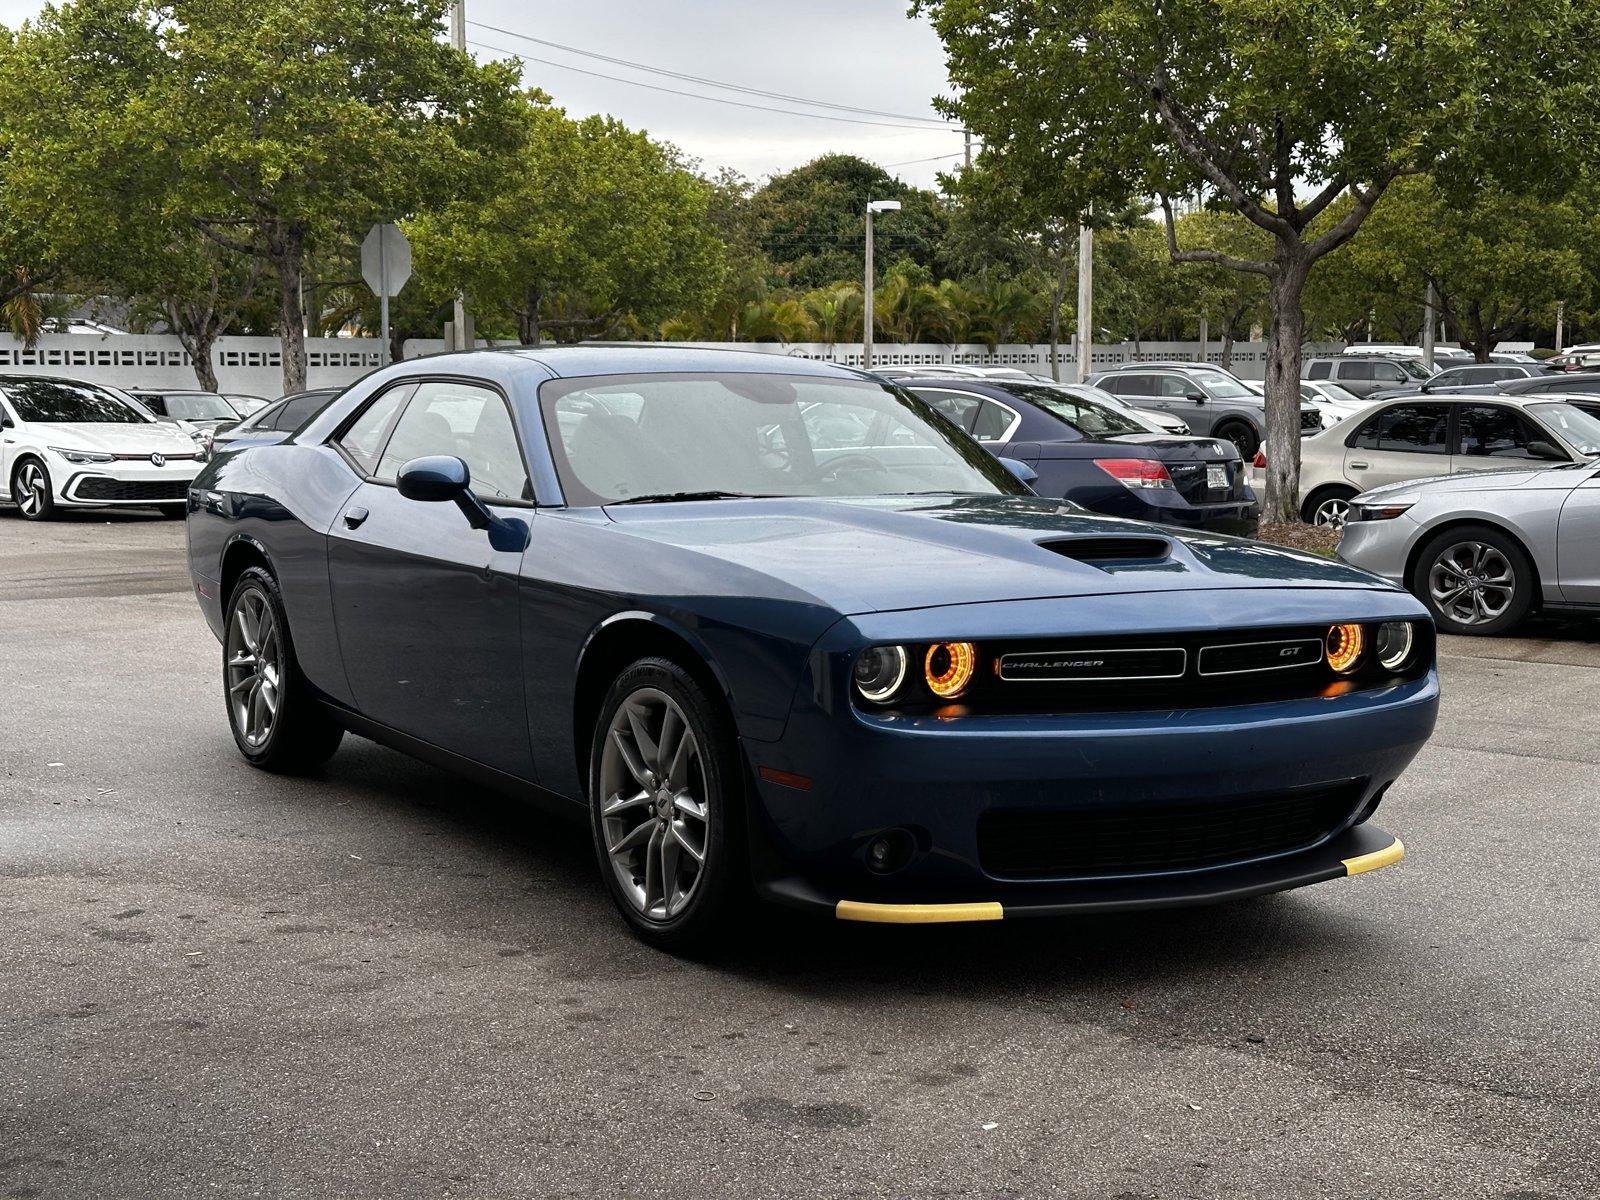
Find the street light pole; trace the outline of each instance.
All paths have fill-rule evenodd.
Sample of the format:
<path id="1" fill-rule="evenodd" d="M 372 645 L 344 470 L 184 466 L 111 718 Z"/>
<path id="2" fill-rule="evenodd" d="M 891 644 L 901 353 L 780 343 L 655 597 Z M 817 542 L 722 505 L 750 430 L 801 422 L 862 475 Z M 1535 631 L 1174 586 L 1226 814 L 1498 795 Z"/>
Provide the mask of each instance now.
<path id="1" fill-rule="evenodd" d="M 474 348 L 475 338 L 468 338 L 468 317 L 464 293 L 458 292 L 454 299 L 453 310 L 453 344 L 446 349 L 465 350 Z M 466 0 L 454 0 L 450 12 L 451 44 L 462 53 L 466 53 Z"/>
<path id="2" fill-rule="evenodd" d="M 1092 373 L 1092 362 L 1093 326 L 1092 322 L 1093 270 L 1093 230 L 1084 223 L 1080 226 L 1079 239 L 1077 317 L 1077 382 L 1085 383 Z"/>
<path id="3" fill-rule="evenodd" d="M 1433 281 L 1429 280 L 1427 284 L 1424 311 L 1424 327 L 1422 339 L 1422 355 L 1424 364 L 1429 370 L 1433 370 L 1435 359 L 1436 320 L 1436 293 Z"/>
<path id="4" fill-rule="evenodd" d="M 875 281 L 874 258 L 874 216 L 879 213 L 901 210 L 901 202 L 889 200 L 877 201 L 868 200 L 865 213 L 865 242 L 863 344 L 862 369 L 870 369 L 873 355 L 874 292 Z"/>

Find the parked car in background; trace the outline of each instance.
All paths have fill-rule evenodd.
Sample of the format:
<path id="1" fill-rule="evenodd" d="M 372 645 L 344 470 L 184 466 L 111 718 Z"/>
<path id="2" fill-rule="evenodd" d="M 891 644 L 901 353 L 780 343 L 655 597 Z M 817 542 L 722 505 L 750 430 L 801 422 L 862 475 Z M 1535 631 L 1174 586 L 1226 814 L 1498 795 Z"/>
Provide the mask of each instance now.
<path id="1" fill-rule="evenodd" d="M 1487 636 L 1507 632 L 1537 609 L 1600 613 L 1600 463 L 1579 463 L 1394 484 L 1362 494 L 1353 501 L 1338 552 L 1342 559 L 1411 590 L 1429 609 L 1441 631 Z"/>
<path id="2" fill-rule="evenodd" d="M 1000 380 L 918 379 L 901 381 L 901 386 L 932 406 L 999 457 L 1022 462 L 1037 474 L 1031 485 L 1039 495 L 1066 499 L 1098 513 L 1253 537 L 1259 523 L 1259 507 L 1236 446 L 1225 440 L 1153 433 L 1099 398 L 1105 394 L 1094 387 Z"/>
<path id="3" fill-rule="evenodd" d="M 1335 385 L 1324 382 L 1317 384 L 1302 380 L 1299 386 L 1300 397 L 1303 403 L 1313 405 L 1322 417 L 1322 428 L 1327 428 L 1369 406 L 1369 402 L 1363 400 Z M 1265 381 L 1244 380 L 1244 384 L 1258 395 L 1265 397 Z"/>
<path id="4" fill-rule="evenodd" d="M 1400 396 L 1447 392 L 1462 394 L 1485 393 L 1499 391 L 1502 385 L 1531 378 L 1560 378 L 1538 363 L 1471 363 L 1444 367 L 1427 379 L 1392 388 L 1383 388 L 1372 391 L 1367 398 L 1376 401 Z"/>
<path id="5" fill-rule="evenodd" d="M 1368 342 L 1364 343 L 1352 343 L 1346 346 L 1342 353 L 1346 356 L 1375 356 L 1392 359 L 1422 361 L 1425 355 L 1421 346 L 1409 344 Z M 1436 345 L 1434 352 L 1435 363 L 1451 360 L 1470 361 L 1473 355 L 1464 348 Z"/>
<path id="6" fill-rule="evenodd" d="M 579 346 L 418 358 L 369 373 L 285 443 L 218 455 L 197 482 L 187 541 L 195 597 L 223 650 L 225 717 L 242 758 L 265 771 L 321 768 L 353 731 L 587 823 L 602 884 L 632 931 L 667 950 L 719 944 L 759 898 L 836 920 L 906 923 L 992 920 L 1208 903 L 1339 879 L 1399 862 L 1404 847 L 1372 819 L 1435 725 L 1439 698 L 1432 624 L 1413 596 L 1346 565 L 1253 543 L 1093 516 L 1030 492 L 968 436 L 899 389 L 833 364 L 760 354 L 683 348 Z"/>
<path id="7" fill-rule="evenodd" d="M 1093 376 L 1088 382 L 1141 409 L 1154 409 L 1180 418 L 1198 435 L 1223 438 L 1233 443 L 1246 461 L 1253 457 L 1265 437 L 1265 401 L 1231 374 L 1213 367 L 1196 364 L 1158 366 L 1131 364 Z M 1301 430 L 1312 431 L 1322 428 L 1321 414 L 1311 404 L 1301 405 Z"/>
<path id="8" fill-rule="evenodd" d="M 188 485 L 200 469 L 206 453 L 186 431 L 157 421 L 108 388 L 69 379 L 13 375 L 0 378 L 0 497 L 15 503 L 26 520 L 46 520 L 62 509 L 116 506 L 154 506 L 169 515 L 182 516 Z"/>
<path id="9" fill-rule="evenodd" d="M 1343 526 L 1353 498 L 1374 488 L 1433 476 L 1586 461 L 1600 453 L 1600 420 L 1557 397 L 1465 396 L 1403 398 L 1379 404 L 1360 417 L 1301 443 L 1301 517 L 1317 525 Z"/>
<path id="10" fill-rule="evenodd" d="M 214 436 L 215 447 L 234 447 L 244 444 L 271 444 L 282 441 L 326 406 L 342 389 L 312 389 L 285 396 L 271 403 L 249 417 L 233 425 L 221 428 Z"/>
<path id="11" fill-rule="evenodd" d="M 1560 373 L 1548 373 L 1538 377 L 1508 380 L 1499 384 L 1497 390 L 1508 395 L 1556 395 L 1575 396 L 1579 395 L 1600 396 L 1600 371 L 1585 370 Z"/>
<path id="12" fill-rule="evenodd" d="M 1336 383 L 1357 396 L 1365 398 L 1377 390 L 1425 382 L 1432 374 L 1418 358 L 1386 358 L 1370 354 L 1312 357 L 1302 364 L 1302 378 L 1311 381 L 1326 381 Z"/>
<path id="13" fill-rule="evenodd" d="M 1057 385 L 1055 380 L 1009 368 L 952 368 L 945 370 L 931 366 L 912 366 L 874 370 L 871 374 L 904 384 L 907 380 L 933 378 L 989 378 L 1008 379 Z M 1174 434 L 1184 436 L 1190 433 L 1189 426 L 1181 419 L 1174 415 L 1153 410 L 1134 408 L 1113 395 L 1097 390 L 1095 398 L 1118 409 L 1147 427 L 1148 431 Z"/>
<path id="14" fill-rule="evenodd" d="M 174 422 L 183 421 L 205 433 L 211 433 L 219 426 L 236 422 L 239 416 L 227 399 L 220 394 L 200 391 L 137 389 L 129 389 L 129 394 L 136 398 L 160 420 Z"/>
<path id="15" fill-rule="evenodd" d="M 266 398 L 252 395 L 236 394 L 223 394 L 225 399 L 240 418 L 249 416 L 267 406 L 269 402 Z"/>

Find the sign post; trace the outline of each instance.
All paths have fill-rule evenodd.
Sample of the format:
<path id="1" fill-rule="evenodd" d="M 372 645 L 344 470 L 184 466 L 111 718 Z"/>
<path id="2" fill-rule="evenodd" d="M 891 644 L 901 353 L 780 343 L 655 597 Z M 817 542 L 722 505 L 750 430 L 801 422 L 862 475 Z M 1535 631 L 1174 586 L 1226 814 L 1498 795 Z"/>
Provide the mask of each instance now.
<path id="1" fill-rule="evenodd" d="M 408 241 L 397 225 L 385 223 L 372 226 L 361 246 L 361 267 L 364 280 L 380 300 L 381 366 L 390 363 L 390 321 L 389 302 L 391 297 L 398 294 L 410 277 L 412 269 L 412 252 Z"/>

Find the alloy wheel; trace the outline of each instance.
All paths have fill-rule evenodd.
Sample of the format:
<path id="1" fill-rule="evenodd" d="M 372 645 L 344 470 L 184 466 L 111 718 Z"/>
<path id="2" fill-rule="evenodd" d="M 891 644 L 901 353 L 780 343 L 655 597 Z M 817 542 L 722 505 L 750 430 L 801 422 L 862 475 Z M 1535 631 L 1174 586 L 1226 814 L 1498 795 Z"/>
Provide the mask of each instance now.
<path id="1" fill-rule="evenodd" d="M 1321 502 L 1313 512 L 1313 525 L 1342 530 L 1348 519 L 1351 505 L 1348 499 L 1340 498 L 1329 498 Z"/>
<path id="2" fill-rule="evenodd" d="M 271 735 L 278 713 L 285 670 L 284 648 L 277 621 L 265 595 L 252 587 L 240 594 L 228 626 L 226 672 L 230 712 L 235 726 L 246 744 L 253 750 L 261 747 Z"/>
<path id="3" fill-rule="evenodd" d="M 1517 580 L 1512 565 L 1501 551 L 1482 542 L 1466 541 L 1449 547 L 1435 559 L 1428 576 L 1429 593 L 1437 609 L 1445 616 L 1463 626 L 1482 625 L 1498 619 L 1509 609 L 1516 597 Z"/>
<path id="4" fill-rule="evenodd" d="M 43 468 L 37 463 L 27 461 L 19 471 L 17 477 L 17 503 L 23 514 L 30 517 L 39 515 L 48 500 L 48 482 Z"/>
<path id="5" fill-rule="evenodd" d="M 699 743 L 680 705 L 663 691 L 646 687 L 632 692 L 620 703 L 607 728 L 599 775 L 601 834 L 614 875 L 633 907 L 648 920 L 667 921 L 681 914 L 693 899 L 705 872 L 711 802 Z"/>

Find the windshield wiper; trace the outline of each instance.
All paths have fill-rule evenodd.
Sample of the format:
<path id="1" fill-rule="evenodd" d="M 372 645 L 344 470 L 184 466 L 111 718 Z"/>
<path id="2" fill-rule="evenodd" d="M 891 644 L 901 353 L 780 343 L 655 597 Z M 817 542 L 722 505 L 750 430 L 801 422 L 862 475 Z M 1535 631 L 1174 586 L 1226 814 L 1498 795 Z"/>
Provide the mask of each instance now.
<path id="1" fill-rule="evenodd" d="M 703 490 L 648 494 L 608 502 L 619 505 L 713 500 L 743 498 L 783 498 L 781 494 L 748 493 L 722 490 Z"/>

